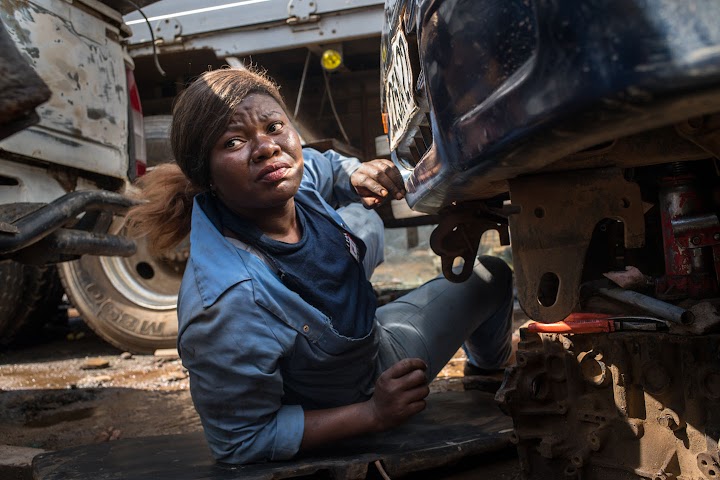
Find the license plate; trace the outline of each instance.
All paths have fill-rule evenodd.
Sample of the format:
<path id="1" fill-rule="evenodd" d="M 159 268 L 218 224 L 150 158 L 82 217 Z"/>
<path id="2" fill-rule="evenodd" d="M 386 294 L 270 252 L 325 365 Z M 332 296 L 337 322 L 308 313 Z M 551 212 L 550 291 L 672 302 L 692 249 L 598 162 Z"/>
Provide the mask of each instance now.
<path id="1" fill-rule="evenodd" d="M 399 27 L 398 31 L 391 42 L 389 68 L 385 85 L 385 103 L 387 107 L 388 119 L 388 131 L 391 151 L 396 149 L 407 130 L 412 118 L 419 109 L 414 99 L 414 85 L 407 40 Z"/>

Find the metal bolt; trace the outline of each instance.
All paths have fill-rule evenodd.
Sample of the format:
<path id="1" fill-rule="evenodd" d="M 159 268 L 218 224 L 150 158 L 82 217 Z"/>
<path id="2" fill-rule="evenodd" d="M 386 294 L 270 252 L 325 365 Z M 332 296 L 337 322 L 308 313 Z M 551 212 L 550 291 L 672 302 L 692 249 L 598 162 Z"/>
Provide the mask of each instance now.
<path id="1" fill-rule="evenodd" d="M 692 244 L 696 245 L 700 244 L 701 240 L 702 239 L 698 236 L 695 236 L 694 238 L 693 236 L 691 240 Z"/>
<path id="2" fill-rule="evenodd" d="M 719 241 L 720 241 L 720 233 L 715 233 L 713 236 L 714 240 Z"/>
<path id="3" fill-rule="evenodd" d="M 681 423 L 685 423 L 680 420 L 678 415 L 673 410 L 665 408 L 667 409 L 663 410 L 658 418 L 658 421 L 660 425 L 669 429 L 672 431 L 675 431 L 681 428 Z"/>
<path id="4" fill-rule="evenodd" d="M 528 361 L 527 362 L 527 358 L 524 354 L 520 353 L 516 353 L 516 362 L 518 366 L 523 367 L 527 365 Z"/>
<path id="5" fill-rule="evenodd" d="M 677 430 L 678 426 L 674 419 L 673 419 L 671 415 L 664 415 L 660 417 L 658 417 L 658 421 L 660 425 L 674 431 L 675 430 Z"/>

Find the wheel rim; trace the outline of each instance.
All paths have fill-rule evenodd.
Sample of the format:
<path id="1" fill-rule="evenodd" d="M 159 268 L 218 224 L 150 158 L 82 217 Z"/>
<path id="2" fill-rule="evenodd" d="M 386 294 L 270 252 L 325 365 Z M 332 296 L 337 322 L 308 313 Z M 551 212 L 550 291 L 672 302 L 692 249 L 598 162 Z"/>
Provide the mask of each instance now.
<path id="1" fill-rule="evenodd" d="M 129 257 L 100 257 L 100 262 L 114 288 L 122 295 L 135 304 L 151 310 L 172 310 L 177 308 L 177 296 L 184 271 L 189 243 L 186 238 L 178 247 L 166 255 L 156 256 L 149 253 L 146 242 L 142 240 L 137 241 L 137 252 Z"/>

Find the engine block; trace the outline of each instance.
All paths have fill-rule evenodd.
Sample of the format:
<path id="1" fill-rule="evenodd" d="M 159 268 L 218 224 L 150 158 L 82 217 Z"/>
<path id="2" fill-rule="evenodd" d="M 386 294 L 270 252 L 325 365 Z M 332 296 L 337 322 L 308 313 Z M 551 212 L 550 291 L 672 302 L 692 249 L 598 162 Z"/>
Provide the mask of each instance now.
<path id="1" fill-rule="evenodd" d="M 514 421 L 512 440 L 517 445 L 524 477 L 535 479 L 651 479 L 720 480 L 720 459 L 718 448 L 720 433 L 720 335 L 688 336 L 654 332 L 620 332 L 608 334 L 565 335 L 528 332 L 522 328 L 516 366 L 509 369 L 496 399 Z"/>

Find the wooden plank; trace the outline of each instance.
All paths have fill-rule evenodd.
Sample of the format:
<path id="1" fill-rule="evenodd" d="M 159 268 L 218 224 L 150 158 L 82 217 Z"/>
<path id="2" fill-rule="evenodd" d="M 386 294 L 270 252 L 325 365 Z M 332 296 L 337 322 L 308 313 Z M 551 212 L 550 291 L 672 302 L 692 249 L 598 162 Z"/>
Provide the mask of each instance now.
<path id="1" fill-rule="evenodd" d="M 299 457 L 289 462 L 274 462 L 236 467 L 217 464 L 212 458 L 201 433 L 123 439 L 114 442 L 78 447 L 37 456 L 32 463 L 35 480 L 108 480 L 121 478 L 127 480 L 153 479 L 264 480 L 288 478 L 323 472 L 329 478 L 347 480 L 366 478 L 367 466 L 377 460 L 381 461 L 387 473 L 392 477 L 444 465 L 468 456 L 500 450 L 509 446 L 509 436 L 512 426 L 511 420 L 500 412 L 491 394 L 477 391 L 436 393 L 430 396 L 427 409 L 404 425 L 388 432 L 360 437 Z"/>

